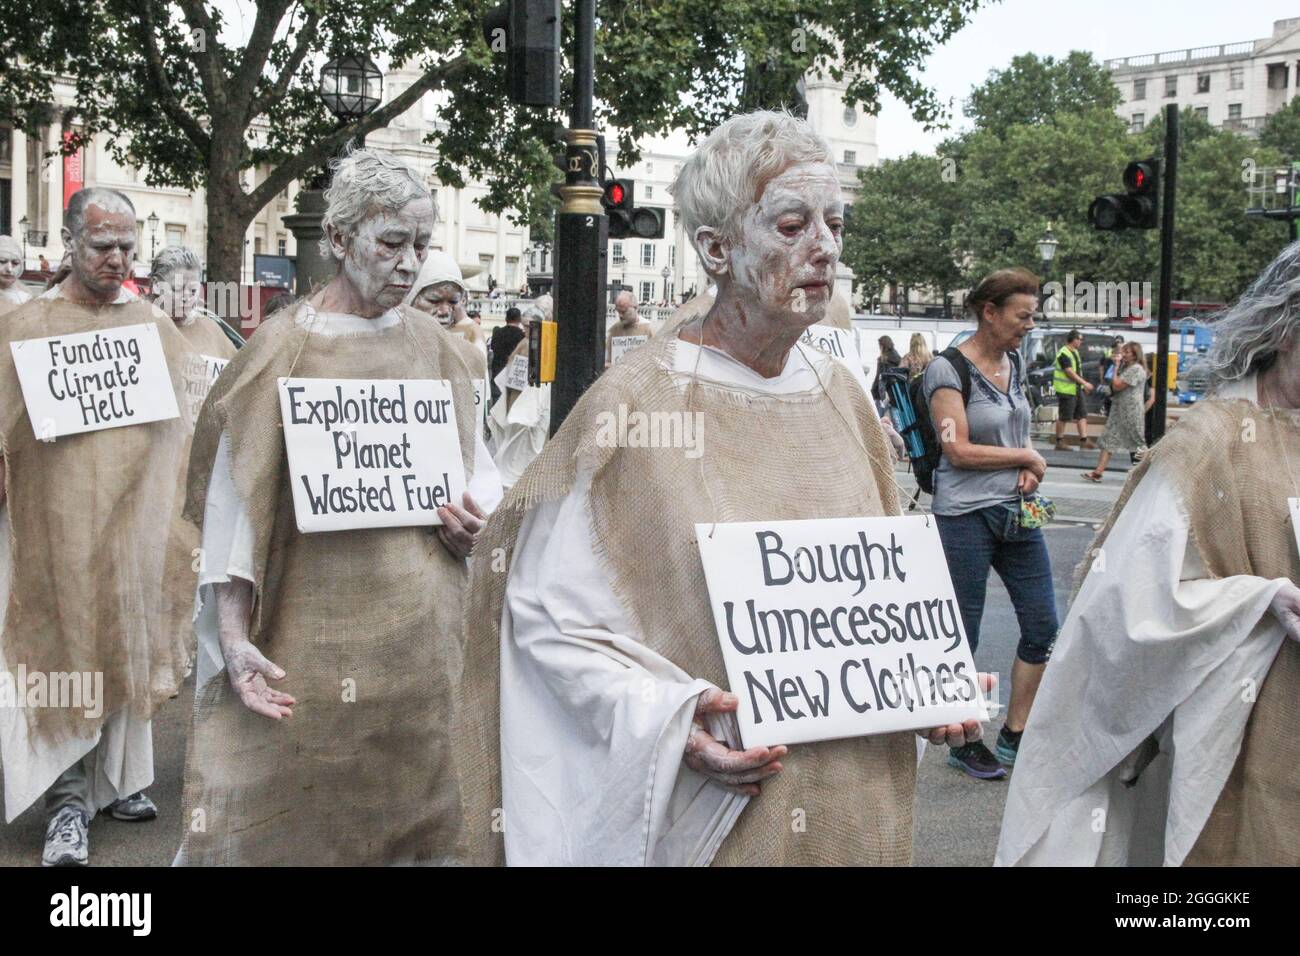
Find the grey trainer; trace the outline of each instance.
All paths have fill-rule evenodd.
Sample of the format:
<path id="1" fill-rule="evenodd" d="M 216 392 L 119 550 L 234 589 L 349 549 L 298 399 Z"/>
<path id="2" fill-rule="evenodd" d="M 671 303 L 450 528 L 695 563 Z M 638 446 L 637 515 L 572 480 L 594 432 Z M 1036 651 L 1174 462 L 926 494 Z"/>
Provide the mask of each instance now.
<path id="1" fill-rule="evenodd" d="M 65 805 L 47 824 L 46 840 L 42 858 L 42 865 L 47 867 L 62 866 L 85 866 L 88 862 L 88 829 L 89 817 L 82 809 Z"/>

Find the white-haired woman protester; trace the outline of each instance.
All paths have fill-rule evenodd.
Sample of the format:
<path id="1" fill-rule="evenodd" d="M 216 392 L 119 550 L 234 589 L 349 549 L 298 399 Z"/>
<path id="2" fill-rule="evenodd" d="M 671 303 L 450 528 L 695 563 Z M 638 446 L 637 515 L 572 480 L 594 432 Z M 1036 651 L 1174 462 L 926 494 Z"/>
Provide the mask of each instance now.
<path id="1" fill-rule="evenodd" d="M 373 864 L 453 861 L 462 842 L 459 792 L 449 750 L 450 695 L 460 664 L 460 618 L 468 554 L 501 488 L 473 412 L 473 374 L 458 343 L 426 315 L 403 305 L 425 257 L 436 211 L 421 177 L 401 160 L 359 149 L 335 164 L 323 222 L 322 251 L 338 265 L 335 277 L 312 296 L 264 321 L 222 374 L 204 407 L 194 441 L 187 514 L 203 523 L 204 558 L 197 623 L 200 645 L 194 722 L 186 768 L 184 838 L 177 861 L 189 864 Z M 349 530 L 300 532 L 286 457 L 278 379 L 355 379 L 367 381 L 432 379 L 448 382 L 469 492 L 436 511 L 443 524 L 435 527 L 377 527 L 382 521 L 356 522 Z M 366 446 L 371 454 L 401 464 L 404 453 L 396 445 Z M 372 398 L 363 419 L 398 417 L 396 406 L 375 406 Z"/>
<path id="2" fill-rule="evenodd" d="M 178 330 L 199 354 L 226 361 L 234 355 L 236 347 L 214 315 L 203 304 L 202 265 L 196 253 L 185 246 L 169 246 L 156 255 L 151 265 L 149 277 L 149 299 L 172 318 Z"/>
<path id="3" fill-rule="evenodd" d="M 1292 243 L 1214 324 L 1212 395 L 1185 414 L 1132 473 L 1114 510 L 1079 569 L 1080 584 L 1034 707 L 1009 793 L 997 859 L 1000 864 L 1153 865 L 1299 865 L 1300 853 L 1300 626 L 1300 574 L 1295 503 L 1300 491 L 1300 243 Z"/>
<path id="4" fill-rule="evenodd" d="M 914 734 L 898 733 L 792 746 L 740 748 L 734 715 L 740 700 L 729 692 L 695 537 L 695 523 L 899 514 L 888 447 L 872 403 L 850 371 L 824 352 L 798 344 L 803 331 L 824 319 L 841 248 L 844 207 L 831 149 L 807 122 L 785 113 L 760 112 L 736 117 L 718 127 L 684 165 L 672 189 L 686 232 L 718 292 L 707 313 L 633 351 L 594 383 L 494 515 L 474 564 L 457 741 L 466 778 L 467 827 L 481 860 L 521 864 L 905 864 L 910 860 L 917 751 Z M 621 417 L 645 415 L 704 423 L 686 447 L 647 447 L 610 426 Z M 931 739 L 956 743 L 979 734 L 978 721 L 937 728 Z M 511 556 L 505 569 L 486 560 L 493 547 Z M 502 837 L 491 821 L 502 813 L 509 822 Z"/>
<path id="5" fill-rule="evenodd" d="M 22 286 L 20 280 L 25 267 L 22 247 L 11 235 L 0 235 L 0 314 L 8 312 L 33 298 Z"/>

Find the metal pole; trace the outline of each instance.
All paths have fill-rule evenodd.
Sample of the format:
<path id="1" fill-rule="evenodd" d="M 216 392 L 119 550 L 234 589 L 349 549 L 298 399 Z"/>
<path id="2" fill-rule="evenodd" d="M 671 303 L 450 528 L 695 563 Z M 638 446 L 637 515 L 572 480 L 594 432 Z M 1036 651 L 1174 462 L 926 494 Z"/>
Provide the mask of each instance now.
<path id="1" fill-rule="evenodd" d="M 1167 405 L 1168 354 L 1171 324 L 1171 309 L 1174 251 L 1175 207 L 1179 133 L 1179 113 L 1176 105 L 1172 104 L 1165 107 L 1165 145 L 1161 172 L 1164 189 L 1161 214 L 1161 258 L 1159 284 L 1159 313 L 1157 335 L 1152 432 L 1152 441 L 1158 441 L 1165 432 Z"/>
<path id="2" fill-rule="evenodd" d="M 575 24 L 574 96 L 569 129 L 566 133 L 566 181 L 561 189 L 562 203 L 556 218 L 555 285 L 555 317 L 558 324 L 556 378 L 552 386 L 551 434 L 555 433 L 577 401 L 604 368 L 606 260 L 608 220 L 604 213 L 593 105 L 594 87 L 594 34 L 595 0 L 577 0 Z"/>

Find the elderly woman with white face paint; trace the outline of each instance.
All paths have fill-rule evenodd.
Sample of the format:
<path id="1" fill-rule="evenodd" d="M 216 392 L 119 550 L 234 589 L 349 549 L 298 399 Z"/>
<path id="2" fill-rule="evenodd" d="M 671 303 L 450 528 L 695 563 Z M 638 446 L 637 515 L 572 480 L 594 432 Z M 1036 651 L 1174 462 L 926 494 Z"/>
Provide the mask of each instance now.
<path id="1" fill-rule="evenodd" d="M 460 800 L 449 748 L 450 693 L 460 666 L 460 613 L 469 556 L 486 513 L 500 497 L 500 484 L 474 415 L 473 373 L 459 344 L 426 315 L 404 305 L 426 253 L 435 213 L 431 195 L 414 169 L 381 153 L 359 150 L 338 162 L 326 198 L 323 249 L 339 265 L 335 278 L 309 298 L 265 321 L 223 372 L 204 406 L 194 439 L 187 514 L 202 523 L 205 563 L 199 583 L 196 713 L 185 775 L 185 837 L 177 861 L 188 864 L 374 864 L 454 861 L 462 842 Z M 452 389 L 454 418 L 469 489 L 462 501 L 437 508 L 441 526 L 381 527 L 362 521 L 347 530 L 300 532 L 287 464 L 279 379 L 444 380 Z M 402 457 L 396 444 L 384 454 Z"/>
<path id="2" fill-rule="evenodd" d="M 0 235 L 0 314 L 7 312 L 33 298 L 21 285 L 20 278 L 24 270 L 23 253 L 21 245 L 11 235 Z"/>
<path id="3" fill-rule="evenodd" d="M 917 747 L 913 733 L 897 733 L 786 747 L 738 747 L 736 695 L 723 691 L 726 675 L 694 532 L 695 523 L 899 514 L 887 444 L 871 402 L 847 368 L 798 339 L 825 316 L 841 245 L 843 202 L 830 148 L 804 121 L 783 113 L 759 112 L 734 118 L 716 129 L 684 166 L 673 190 L 688 235 L 718 292 L 707 314 L 638 348 L 598 378 L 493 516 L 473 570 L 466 664 L 455 744 L 462 749 L 468 828 L 477 861 L 517 864 L 905 864 L 910 861 Z M 612 440 L 603 424 L 622 413 L 701 416 L 703 433 L 690 448 L 647 448 Z M 963 740 L 980 732 L 976 721 L 937 729 L 935 740 Z M 508 574 L 484 559 L 500 548 Z M 498 806 L 507 822 L 503 838 L 492 820 Z"/>
<path id="4" fill-rule="evenodd" d="M 1077 573 L 1078 588 L 1029 718 L 1008 796 L 996 861 L 1002 865 L 1300 865 L 1300 552 L 1300 243 L 1292 243 L 1214 324 L 1215 341 L 1209 360 L 1214 380 L 1210 397 L 1185 414 L 1134 471 Z"/>
<path id="5" fill-rule="evenodd" d="M 436 318 L 445 329 L 462 337 L 486 353 L 486 341 L 479 325 L 469 318 L 464 305 L 468 293 L 459 266 L 451 255 L 440 250 L 430 250 L 427 255 L 420 272 L 407 297 L 407 304 Z"/>

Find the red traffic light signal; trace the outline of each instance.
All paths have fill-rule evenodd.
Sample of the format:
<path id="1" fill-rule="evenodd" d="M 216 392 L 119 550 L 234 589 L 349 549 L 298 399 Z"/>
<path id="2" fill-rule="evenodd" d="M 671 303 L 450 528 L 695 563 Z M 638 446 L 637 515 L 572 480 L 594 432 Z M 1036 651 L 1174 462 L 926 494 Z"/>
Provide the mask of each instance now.
<path id="1" fill-rule="evenodd" d="M 1122 194 L 1109 194 L 1097 197 L 1089 207 L 1088 220 L 1096 229 L 1104 231 L 1116 231 L 1129 228 L 1142 229 L 1155 229 L 1158 225 L 1158 200 L 1160 163 L 1156 158 L 1128 163 L 1123 175 L 1123 181 L 1126 192 Z"/>
<path id="2" fill-rule="evenodd" d="M 618 179 L 613 179 L 605 182 L 603 186 L 604 192 L 603 203 L 609 213 L 616 211 L 631 211 L 633 204 L 634 186 L 632 180 Z"/>

